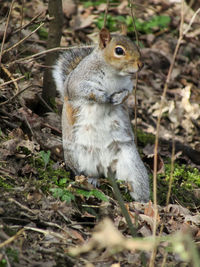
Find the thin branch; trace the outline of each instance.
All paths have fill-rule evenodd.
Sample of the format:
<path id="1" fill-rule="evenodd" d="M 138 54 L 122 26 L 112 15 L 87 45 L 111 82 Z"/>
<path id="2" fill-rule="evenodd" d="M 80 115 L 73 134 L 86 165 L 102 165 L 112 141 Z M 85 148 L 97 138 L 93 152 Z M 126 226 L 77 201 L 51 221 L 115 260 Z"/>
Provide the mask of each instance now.
<path id="1" fill-rule="evenodd" d="M 167 194 L 166 202 L 166 206 L 170 205 L 169 204 L 169 201 L 171 193 L 172 184 L 173 180 L 174 167 L 175 155 L 175 141 L 174 132 L 174 128 L 173 130 L 172 146 L 171 164 L 170 177 L 169 182 L 169 186 Z"/>
<path id="2" fill-rule="evenodd" d="M 133 0 L 131 0 L 130 3 L 131 16 L 132 16 L 133 25 L 136 38 L 136 42 L 139 49 L 139 38 L 138 33 L 136 28 L 135 17 L 134 11 L 133 8 Z"/>
<path id="3" fill-rule="evenodd" d="M 80 46 L 73 46 L 71 47 L 57 47 L 49 49 L 46 50 L 35 54 L 27 57 L 16 60 L 6 65 L 8 66 L 12 65 L 16 63 L 20 63 L 21 62 L 31 60 L 29 61 L 36 59 L 34 58 L 44 56 L 48 53 L 51 53 L 57 51 L 64 50 L 68 50 L 73 49 L 78 47 Z M 81 46 L 81 47 L 85 48 L 89 48 L 93 47 L 92 45 L 88 45 L 86 46 Z"/>
<path id="4" fill-rule="evenodd" d="M 43 98 L 40 94 L 37 94 L 38 97 L 45 106 L 49 111 L 54 113 L 54 111 Z"/>
<path id="5" fill-rule="evenodd" d="M 40 28 L 45 24 L 43 23 L 41 23 L 37 28 L 28 35 L 26 36 L 18 42 L 16 43 L 12 46 L 2 52 L 2 55 L 6 53 L 7 52 L 8 52 L 19 45 L 27 39 L 32 35 Z"/>
<path id="6" fill-rule="evenodd" d="M 138 73 L 136 73 L 136 78 L 134 90 L 134 100 L 135 104 L 134 109 L 134 115 L 135 123 L 134 127 L 135 139 L 135 143 L 137 146 L 137 93 L 138 77 Z M 131 0 L 130 3 L 130 7 L 132 19 L 134 30 L 136 38 L 136 42 L 139 50 L 139 40 L 138 33 L 136 28 L 135 19 L 135 15 L 133 9 L 133 0 Z"/>
<path id="7" fill-rule="evenodd" d="M 5 82 L 2 84 L 0 84 L 0 88 L 2 88 L 11 83 L 13 83 L 24 78 L 25 78 L 24 74 L 23 76 L 13 79 L 9 81 Z"/>
<path id="8" fill-rule="evenodd" d="M 0 248 L 1 248 L 9 244 L 18 238 L 24 231 L 23 227 L 22 229 L 17 232 L 16 234 L 5 241 L 0 244 Z"/>
<path id="9" fill-rule="evenodd" d="M 109 0 L 107 0 L 106 11 L 105 9 L 104 18 L 104 22 L 103 26 L 105 29 L 106 26 L 107 18 L 109 7 Z"/>
<path id="10" fill-rule="evenodd" d="M 189 24 L 183 33 L 183 35 L 186 35 L 190 29 L 197 15 L 200 11 L 200 7 L 193 15 L 191 19 Z"/>
<path id="11" fill-rule="evenodd" d="M 175 61 L 183 36 L 183 32 L 184 14 L 184 0 L 182 0 L 181 3 L 181 18 L 179 30 L 179 38 L 176 46 L 171 64 L 168 73 L 164 87 L 162 95 L 161 100 L 157 122 L 154 152 L 154 161 L 153 182 L 153 189 L 154 209 L 154 216 L 153 233 L 153 237 L 156 238 L 157 222 L 158 211 L 157 204 L 157 169 L 158 147 L 159 135 L 160 125 L 164 103 L 168 87 L 168 84 L 171 78 L 171 76 Z M 153 267 L 154 265 L 157 250 L 156 246 L 151 254 L 150 267 Z"/>
<path id="12" fill-rule="evenodd" d="M 13 76 L 7 68 L 5 68 L 5 67 L 2 63 L 1 66 L 2 69 L 6 74 L 13 82 L 15 86 L 17 94 L 19 91 L 19 87 L 16 81 L 13 80 L 15 80 Z"/>
<path id="13" fill-rule="evenodd" d="M 1 60 L 2 58 L 4 45 L 6 37 L 8 25 L 9 24 L 10 16 L 12 11 L 13 5 L 15 0 L 12 0 L 12 1 L 9 12 L 7 19 L 6 25 L 4 33 L 2 42 L 1 46 L 0 55 L 0 66 L 1 64 Z"/>
<path id="14" fill-rule="evenodd" d="M 32 87 L 37 87 L 42 88 L 38 85 L 31 85 L 23 89 L 17 93 L 9 99 L 1 103 L 0 102 L 0 106 L 4 105 L 10 102 L 17 97 L 22 93 Z"/>
<path id="15" fill-rule="evenodd" d="M 22 1 L 21 10 L 21 15 L 20 26 L 19 35 L 19 39 L 23 38 L 22 37 L 22 28 L 24 17 L 24 0 L 20 0 Z"/>
<path id="16" fill-rule="evenodd" d="M 26 28 L 31 24 L 39 17 L 44 13 L 43 11 L 41 12 L 31 19 L 28 23 L 23 25 L 24 26 L 21 26 L 15 30 L 12 34 L 16 34 L 17 32 L 21 31 Z"/>

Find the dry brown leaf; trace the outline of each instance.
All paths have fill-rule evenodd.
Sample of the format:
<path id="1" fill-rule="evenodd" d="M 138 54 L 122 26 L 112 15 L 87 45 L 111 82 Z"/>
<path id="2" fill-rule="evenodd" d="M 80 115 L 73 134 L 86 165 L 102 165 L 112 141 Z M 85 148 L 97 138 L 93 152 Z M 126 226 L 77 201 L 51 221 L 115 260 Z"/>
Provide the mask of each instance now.
<path id="1" fill-rule="evenodd" d="M 154 210 L 152 204 L 152 203 L 150 200 L 147 206 L 145 206 L 144 213 L 146 215 L 152 217 L 154 217 Z"/>
<path id="2" fill-rule="evenodd" d="M 150 227 L 147 227 L 145 224 L 144 227 L 143 225 L 141 229 L 140 227 L 140 230 L 136 233 L 140 233 L 143 237 L 147 237 L 152 235 L 152 231 L 148 228 Z"/>
<path id="3" fill-rule="evenodd" d="M 69 229 L 67 230 L 70 235 L 73 239 L 75 239 L 79 240 L 79 243 L 83 243 L 85 241 L 83 237 L 80 233 L 80 232 L 77 231 L 73 229 Z"/>
<path id="4" fill-rule="evenodd" d="M 169 213 L 176 215 L 180 215 L 178 214 L 182 215 L 187 216 L 185 215 L 190 215 L 190 211 L 186 208 L 181 206 L 182 205 L 173 204 L 169 204 L 168 206 L 164 208 L 165 213 L 166 212 L 171 212 Z"/>
<path id="5" fill-rule="evenodd" d="M 188 223 L 188 222 L 193 224 L 200 225 L 200 215 L 198 214 L 197 214 L 193 216 L 191 215 L 186 215 L 184 221 Z"/>
<path id="6" fill-rule="evenodd" d="M 75 14 L 76 12 L 77 7 L 74 1 L 72 0 L 64 0 L 63 2 L 62 0 L 63 7 L 63 11 L 64 15 L 68 18 Z"/>

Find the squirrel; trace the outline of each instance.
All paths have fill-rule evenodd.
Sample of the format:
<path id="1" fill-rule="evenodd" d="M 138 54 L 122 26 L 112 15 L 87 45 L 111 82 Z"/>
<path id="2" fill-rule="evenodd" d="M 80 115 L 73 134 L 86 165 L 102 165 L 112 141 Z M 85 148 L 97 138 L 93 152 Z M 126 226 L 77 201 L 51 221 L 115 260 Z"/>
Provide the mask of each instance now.
<path id="1" fill-rule="evenodd" d="M 126 181 L 129 186 L 130 194 L 135 201 L 144 202 L 148 202 L 149 198 L 149 178 L 145 167 L 137 150 L 127 108 L 124 102 L 132 92 L 133 84 L 132 75 L 140 70 L 143 64 L 141 61 L 141 55 L 136 45 L 126 36 L 122 34 L 111 35 L 108 29 L 104 28 L 99 33 L 99 42 L 97 46 L 93 48 L 76 48 L 61 54 L 53 68 L 53 76 L 58 90 L 63 100 L 62 121 L 62 135 L 64 155 L 66 165 L 73 171 L 75 175 L 84 175 L 95 180 L 95 179 L 108 176 L 108 168 L 115 174 L 115 178 Z"/>

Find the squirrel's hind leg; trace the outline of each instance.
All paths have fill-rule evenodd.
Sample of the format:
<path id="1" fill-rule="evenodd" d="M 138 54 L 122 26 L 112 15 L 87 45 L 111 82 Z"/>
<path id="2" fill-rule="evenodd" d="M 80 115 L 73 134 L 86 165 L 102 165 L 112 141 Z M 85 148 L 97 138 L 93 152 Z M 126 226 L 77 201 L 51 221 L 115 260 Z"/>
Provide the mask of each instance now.
<path id="1" fill-rule="evenodd" d="M 135 144 L 128 144 L 122 146 L 120 151 L 116 168 L 116 178 L 120 180 L 123 180 L 128 182 L 131 188 L 130 194 L 133 197 L 135 201 L 144 202 L 148 202 L 149 200 L 149 179 L 146 168 L 145 167 L 136 148 Z"/>

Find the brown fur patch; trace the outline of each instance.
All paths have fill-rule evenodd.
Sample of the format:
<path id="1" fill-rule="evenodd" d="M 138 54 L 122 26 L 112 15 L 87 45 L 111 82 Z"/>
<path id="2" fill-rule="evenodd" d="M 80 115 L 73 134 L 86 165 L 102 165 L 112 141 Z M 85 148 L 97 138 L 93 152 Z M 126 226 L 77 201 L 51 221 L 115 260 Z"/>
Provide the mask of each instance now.
<path id="1" fill-rule="evenodd" d="M 74 125 L 75 121 L 76 121 L 76 117 L 77 109 L 74 109 L 70 103 L 69 104 L 68 97 L 67 98 L 66 96 L 64 100 L 66 104 L 66 115 L 70 125 Z"/>
<path id="2" fill-rule="evenodd" d="M 96 100 L 96 98 L 94 94 L 92 92 L 89 96 L 89 100 L 97 101 Z"/>

